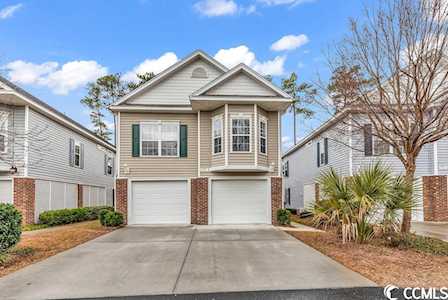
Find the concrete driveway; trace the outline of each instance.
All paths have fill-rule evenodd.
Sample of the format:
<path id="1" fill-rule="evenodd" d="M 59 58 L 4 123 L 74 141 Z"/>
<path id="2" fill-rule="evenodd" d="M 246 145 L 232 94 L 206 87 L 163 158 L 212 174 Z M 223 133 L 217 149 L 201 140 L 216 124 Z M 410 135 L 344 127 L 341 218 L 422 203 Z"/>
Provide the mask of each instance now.
<path id="1" fill-rule="evenodd" d="M 0 298 L 12 299 L 66 298 L 195 293 L 240 291 L 305 289 L 374 286 L 372 282 L 339 264 L 272 226 L 185 226 L 183 227 L 128 227 L 118 230 L 26 268 L 0 279 Z"/>

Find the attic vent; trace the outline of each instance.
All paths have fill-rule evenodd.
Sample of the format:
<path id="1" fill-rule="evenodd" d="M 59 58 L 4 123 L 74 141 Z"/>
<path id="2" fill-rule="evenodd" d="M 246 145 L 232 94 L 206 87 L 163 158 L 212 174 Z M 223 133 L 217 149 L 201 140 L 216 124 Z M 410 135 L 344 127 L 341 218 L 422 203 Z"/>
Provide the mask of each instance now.
<path id="1" fill-rule="evenodd" d="M 195 68 L 192 72 L 191 78 L 192 77 L 193 78 L 206 78 L 208 77 L 206 72 L 204 68 L 200 67 Z"/>

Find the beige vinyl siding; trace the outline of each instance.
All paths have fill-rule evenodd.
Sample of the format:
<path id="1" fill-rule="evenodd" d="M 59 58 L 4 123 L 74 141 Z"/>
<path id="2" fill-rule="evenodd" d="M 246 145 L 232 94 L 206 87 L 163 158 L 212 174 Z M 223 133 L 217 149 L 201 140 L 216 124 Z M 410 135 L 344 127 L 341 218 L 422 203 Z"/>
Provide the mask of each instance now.
<path id="1" fill-rule="evenodd" d="M 201 176 L 208 174 L 207 171 L 211 164 L 212 143 L 211 142 L 211 112 L 201 111 L 200 114 L 200 143 L 201 159 L 200 163 L 201 167 Z"/>
<path id="2" fill-rule="evenodd" d="M 278 112 L 269 112 L 268 115 L 268 166 L 274 166 L 274 172 L 270 174 L 274 176 L 278 176 L 279 164 L 279 150 L 278 146 L 280 142 L 280 134 L 278 130 Z"/>
<path id="3" fill-rule="evenodd" d="M 210 147 L 211 145 L 210 151 L 211 167 L 223 166 L 225 163 L 225 159 L 224 152 L 225 148 L 224 125 L 224 110 L 225 112 L 224 106 L 223 106 L 211 112 L 211 116 L 208 121 L 210 125 Z M 222 153 L 218 154 L 213 154 L 213 150 L 212 131 L 212 118 L 218 115 L 222 115 L 223 121 L 223 125 L 222 123 L 223 128 L 222 145 Z"/>
<path id="4" fill-rule="evenodd" d="M 120 116 L 120 165 L 120 173 L 121 177 L 133 177 L 137 178 L 148 177 L 193 177 L 197 176 L 197 114 L 161 114 L 139 113 L 121 113 Z M 188 135 L 188 155 L 186 158 L 174 157 L 132 157 L 132 124 L 138 124 L 141 122 L 155 120 L 179 121 L 181 125 L 187 125 Z M 125 166 L 129 169 L 129 173 L 125 172 Z"/>
<path id="5" fill-rule="evenodd" d="M 254 105 L 229 105 L 228 130 L 228 140 L 229 162 L 228 160 L 229 165 L 255 165 L 254 146 L 254 131 L 256 127 L 254 125 Z M 237 117 L 238 113 L 242 113 L 250 115 L 251 121 L 251 127 L 250 152 L 242 152 L 240 153 L 236 152 L 232 152 L 232 116 Z"/>
<path id="6" fill-rule="evenodd" d="M 240 73 L 235 75 L 229 79 L 225 81 L 218 86 L 212 89 L 205 94 L 209 95 L 230 95 L 253 96 L 276 96 L 275 92 L 243 73 Z"/>
<path id="7" fill-rule="evenodd" d="M 209 63 L 202 60 L 197 60 L 174 73 L 170 78 L 164 80 L 131 99 L 126 102 L 129 104 L 137 104 L 141 105 L 156 104 L 162 105 L 175 104 L 190 104 L 189 97 L 192 93 L 202 87 L 209 82 L 213 80 L 221 74 L 221 71 Z M 204 68 L 207 74 L 207 78 L 190 78 L 193 70 L 198 67 Z"/>

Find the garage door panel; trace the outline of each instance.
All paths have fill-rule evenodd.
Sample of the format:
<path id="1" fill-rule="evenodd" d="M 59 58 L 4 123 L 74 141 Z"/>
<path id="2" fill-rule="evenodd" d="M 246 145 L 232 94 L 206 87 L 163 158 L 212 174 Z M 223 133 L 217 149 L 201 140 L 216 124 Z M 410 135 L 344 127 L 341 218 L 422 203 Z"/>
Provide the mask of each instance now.
<path id="1" fill-rule="evenodd" d="M 133 195 L 132 200 L 132 219 L 135 224 L 188 224 L 189 207 L 188 200 L 189 202 L 187 181 L 155 181 L 153 182 L 134 182 L 132 190 Z"/>
<path id="2" fill-rule="evenodd" d="M 269 223 L 268 216 L 268 188 L 266 180 L 216 180 L 212 182 L 212 223 L 217 224 L 233 224 L 256 223 Z"/>

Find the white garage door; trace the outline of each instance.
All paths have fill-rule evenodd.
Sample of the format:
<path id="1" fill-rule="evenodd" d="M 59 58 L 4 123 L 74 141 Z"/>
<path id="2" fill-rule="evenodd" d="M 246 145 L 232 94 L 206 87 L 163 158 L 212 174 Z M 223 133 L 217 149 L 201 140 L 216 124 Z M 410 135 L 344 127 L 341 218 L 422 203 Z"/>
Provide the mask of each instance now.
<path id="1" fill-rule="evenodd" d="M 132 197 L 130 221 L 134 224 L 186 224 L 190 223 L 189 216 L 189 202 L 187 181 L 150 181 L 146 182 L 132 182 Z"/>
<path id="2" fill-rule="evenodd" d="M 13 203 L 13 197 L 12 184 L 12 180 L 0 180 L 0 203 Z"/>
<path id="3" fill-rule="evenodd" d="M 270 223 L 268 193 L 268 187 L 267 180 L 212 180 L 212 224 L 225 224 Z"/>

